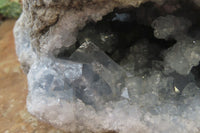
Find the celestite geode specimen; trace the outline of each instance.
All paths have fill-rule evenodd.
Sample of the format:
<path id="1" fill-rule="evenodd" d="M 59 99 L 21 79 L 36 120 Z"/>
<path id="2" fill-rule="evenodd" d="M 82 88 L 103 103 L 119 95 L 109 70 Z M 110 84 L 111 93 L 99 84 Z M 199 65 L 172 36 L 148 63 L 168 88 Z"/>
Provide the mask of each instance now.
<path id="1" fill-rule="evenodd" d="M 199 63 L 200 59 L 200 20 L 198 16 L 200 15 L 199 1 L 175 0 L 156 0 L 149 2 L 146 0 L 30 0 L 23 0 L 23 12 L 15 26 L 14 31 L 16 46 L 16 51 L 24 71 L 27 75 L 29 93 L 27 99 L 27 110 L 38 118 L 51 124 L 67 132 L 106 132 L 110 131 L 124 133 L 137 132 L 164 133 L 168 132 L 187 133 L 195 133 L 200 132 L 200 67 Z"/>

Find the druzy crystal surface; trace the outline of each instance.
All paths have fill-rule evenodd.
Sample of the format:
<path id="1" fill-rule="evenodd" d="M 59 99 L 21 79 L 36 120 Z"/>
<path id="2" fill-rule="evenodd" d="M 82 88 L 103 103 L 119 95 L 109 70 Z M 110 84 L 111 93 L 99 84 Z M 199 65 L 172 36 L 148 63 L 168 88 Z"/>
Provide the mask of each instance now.
<path id="1" fill-rule="evenodd" d="M 139 132 L 153 132 L 164 133 L 168 132 L 187 133 L 195 133 L 200 132 L 200 27 L 200 10 L 198 0 L 191 1 L 167 0 L 155 0 L 151 3 L 144 0 L 113 0 L 109 1 L 99 0 L 84 1 L 72 0 L 49 1 L 45 0 L 24 0 L 24 11 L 16 24 L 14 31 L 16 43 L 16 51 L 24 71 L 27 75 L 28 81 L 28 87 L 27 108 L 29 112 L 41 120 L 49 123 L 67 132 L 118 132 L 122 133 Z"/>

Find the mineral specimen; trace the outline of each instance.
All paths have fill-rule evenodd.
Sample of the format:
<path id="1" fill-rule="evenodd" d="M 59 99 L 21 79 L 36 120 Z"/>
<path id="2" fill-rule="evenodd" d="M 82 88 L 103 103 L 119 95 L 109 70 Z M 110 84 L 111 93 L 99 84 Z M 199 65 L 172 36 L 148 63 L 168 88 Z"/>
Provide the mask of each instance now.
<path id="1" fill-rule="evenodd" d="M 24 71 L 27 75 L 28 79 L 28 87 L 29 93 L 27 99 L 27 107 L 29 112 L 38 118 L 68 132 L 118 132 L 122 133 L 137 132 L 158 132 L 162 133 L 167 132 L 190 133 L 200 132 L 200 89 L 200 37 L 200 24 L 200 9 L 198 0 L 191 1 L 183 0 L 153 0 L 153 2 L 146 2 L 149 0 L 85 0 L 81 1 L 77 0 L 62 0 L 58 1 L 50 0 L 24 0 L 24 10 L 14 29 L 16 47 L 16 51 Z"/>
<path id="2" fill-rule="evenodd" d="M 71 55 L 69 59 L 74 60 L 72 61 L 87 63 L 91 64 L 93 69 L 98 75 L 102 77 L 104 81 L 106 81 L 109 86 L 110 87 L 103 85 L 103 83 L 102 81 L 99 85 L 97 84 L 91 87 L 95 88 L 95 90 L 98 90 L 98 86 L 103 88 L 99 88 L 99 91 L 102 91 L 101 94 L 109 94 L 109 91 L 112 91 L 112 97 L 110 94 L 110 98 L 112 99 L 116 99 L 120 96 L 122 88 L 123 88 L 124 80 L 126 74 L 124 70 L 116 63 L 111 59 L 102 51 L 96 46 L 90 42 L 86 42 L 82 44 L 81 44 L 80 48 Z M 92 82 L 90 83 L 92 84 L 96 82 L 95 80 L 96 80 L 100 77 L 91 77 Z M 89 75 L 89 72 L 85 72 L 88 73 Z M 107 92 L 106 90 L 107 88 Z"/>

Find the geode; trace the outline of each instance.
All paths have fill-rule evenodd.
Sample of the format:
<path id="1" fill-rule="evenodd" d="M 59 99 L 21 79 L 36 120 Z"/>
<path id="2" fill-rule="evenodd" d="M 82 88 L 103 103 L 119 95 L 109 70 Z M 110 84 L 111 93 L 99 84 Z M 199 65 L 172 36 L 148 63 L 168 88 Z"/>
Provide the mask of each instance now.
<path id="1" fill-rule="evenodd" d="M 28 111 L 39 119 L 49 123 L 67 132 L 118 132 L 122 133 L 137 132 L 158 132 L 163 133 L 167 132 L 194 133 L 200 132 L 200 31 L 200 2 L 197 0 L 192 1 L 184 0 L 92 0 L 23 0 L 23 11 L 15 26 L 14 31 L 16 46 L 16 51 L 23 70 L 27 74 L 29 91 L 27 99 L 27 107 Z"/>

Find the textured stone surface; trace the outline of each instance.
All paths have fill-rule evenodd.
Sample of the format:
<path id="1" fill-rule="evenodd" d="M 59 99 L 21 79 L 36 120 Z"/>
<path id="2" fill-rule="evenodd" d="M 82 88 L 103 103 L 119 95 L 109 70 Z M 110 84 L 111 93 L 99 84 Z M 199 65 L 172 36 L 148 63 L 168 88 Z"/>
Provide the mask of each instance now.
<path id="1" fill-rule="evenodd" d="M 188 2 L 156 0 L 152 3 L 141 4 L 149 0 L 112 0 L 108 1 L 102 0 L 81 1 L 75 0 L 62 0 L 58 2 L 45 0 L 24 0 L 24 11 L 16 24 L 14 30 L 16 41 L 16 51 L 23 68 L 28 77 L 28 88 L 29 92 L 27 100 L 28 111 L 40 119 L 47 122 L 68 132 L 103 132 L 112 131 L 125 133 L 132 132 L 199 132 L 200 123 L 199 114 L 199 110 L 200 106 L 199 101 L 200 90 L 198 86 L 199 80 L 197 72 L 199 67 L 200 55 L 199 31 L 191 32 L 194 25 L 198 27 L 199 20 L 197 17 L 200 11 L 192 2 Z M 135 6 L 129 9 L 118 9 L 130 6 Z M 142 4 L 139 8 L 133 8 L 138 6 Z"/>

